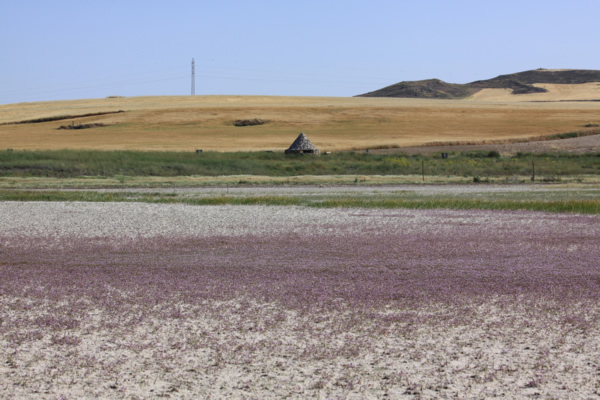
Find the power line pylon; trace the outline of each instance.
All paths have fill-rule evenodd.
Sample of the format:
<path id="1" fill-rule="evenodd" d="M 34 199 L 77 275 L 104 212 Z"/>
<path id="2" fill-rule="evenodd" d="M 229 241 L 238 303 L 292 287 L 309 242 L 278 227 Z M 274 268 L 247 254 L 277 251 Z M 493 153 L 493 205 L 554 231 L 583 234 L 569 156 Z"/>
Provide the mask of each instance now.
<path id="1" fill-rule="evenodd" d="M 191 70 L 191 94 L 192 96 L 195 95 L 195 64 L 194 59 L 192 59 Z"/>

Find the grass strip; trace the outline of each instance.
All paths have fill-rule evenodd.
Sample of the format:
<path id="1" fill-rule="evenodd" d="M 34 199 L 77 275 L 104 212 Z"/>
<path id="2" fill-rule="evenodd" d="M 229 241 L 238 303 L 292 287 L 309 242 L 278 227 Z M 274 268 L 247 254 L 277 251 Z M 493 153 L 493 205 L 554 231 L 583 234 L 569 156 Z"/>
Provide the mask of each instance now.
<path id="1" fill-rule="evenodd" d="M 66 202 L 73 201 L 105 202 L 126 201 L 131 198 L 131 194 L 123 193 L 106 193 L 79 191 L 38 191 L 16 190 L 0 190 L 0 201 L 49 201 L 53 202 L 62 201 Z"/>
<path id="2" fill-rule="evenodd" d="M 282 153 L 248 152 L 223 153 L 213 152 L 196 153 L 185 152 L 84 151 L 62 150 L 58 151 L 0 151 L 0 178 L 80 178 L 84 177 L 113 178 L 122 183 L 136 177 L 168 177 L 173 178 L 190 177 L 255 176 L 285 177 L 290 178 L 300 176 L 352 176 L 358 184 L 364 177 L 377 175 L 384 176 L 420 176 L 424 179 L 450 176 L 468 178 L 475 182 L 483 182 L 490 178 L 534 177 L 537 182 L 559 182 L 563 177 L 600 176 L 600 153 L 578 155 L 566 154 L 518 154 L 513 157 L 502 157 L 498 151 L 483 152 L 475 151 L 460 153 L 448 153 L 445 159 L 440 153 L 426 156 L 388 155 L 359 152 L 342 152 L 316 157 L 286 155 Z M 239 183 L 252 183 L 240 178 Z"/>
<path id="3" fill-rule="evenodd" d="M 78 191 L 69 192 L 57 191 L 24 191 L 0 190 L 0 201 L 78 201 L 101 202 L 139 202 L 169 204 L 179 203 L 199 206 L 216 205 L 253 205 L 276 206 L 300 206 L 322 208 L 370 208 L 393 209 L 444 209 L 467 210 L 522 210 L 559 213 L 600 214 L 600 200 L 571 199 L 567 200 L 520 200 L 498 199 L 467 199 L 445 198 L 419 199 L 387 198 L 367 198 L 347 197 L 331 199 L 314 199 L 298 196 L 216 196 L 196 198 L 180 197 L 175 194 L 156 193 L 152 194 L 120 193 L 109 193 Z"/>
<path id="4" fill-rule="evenodd" d="M 469 210 L 473 209 L 484 210 L 520 210 L 537 211 L 557 213 L 567 213 L 600 214 L 600 201 L 590 200 L 572 200 L 550 201 L 528 200 L 524 201 L 504 200 L 452 199 L 413 200 L 399 199 L 368 199 L 364 200 L 344 199 L 338 200 L 328 200 L 312 206 L 326 207 L 369 208 L 379 208 L 434 209 L 446 209 Z"/>

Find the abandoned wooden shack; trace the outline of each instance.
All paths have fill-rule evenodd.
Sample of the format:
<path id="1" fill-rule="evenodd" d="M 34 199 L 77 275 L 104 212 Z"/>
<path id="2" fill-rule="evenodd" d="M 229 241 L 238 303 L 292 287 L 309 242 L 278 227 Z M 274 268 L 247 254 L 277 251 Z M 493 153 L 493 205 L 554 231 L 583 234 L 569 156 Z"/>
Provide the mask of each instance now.
<path id="1" fill-rule="evenodd" d="M 285 154 L 308 154 L 319 155 L 321 151 L 313 145 L 313 144 L 304 133 L 300 133 L 300 134 L 292 144 L 286 151 L 285 149 Z"/>

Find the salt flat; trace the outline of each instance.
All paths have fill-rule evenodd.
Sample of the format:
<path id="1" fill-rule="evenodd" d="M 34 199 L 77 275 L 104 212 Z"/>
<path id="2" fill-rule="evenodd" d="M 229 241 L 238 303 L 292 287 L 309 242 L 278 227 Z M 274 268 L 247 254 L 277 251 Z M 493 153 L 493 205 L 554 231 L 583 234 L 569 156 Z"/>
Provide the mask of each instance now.
<path id="1" fill-rule="evenodd" d="M 590 215 L 479 211 L 324 209 L 296 207 L 163 205 L 136 203 L 36 203 L 2 202 L 0 212 L 0 397 L 20 399 L 91 398 L 368 398 L 594 398 L 599 393 L 600 352 L 600 216 Z"/>

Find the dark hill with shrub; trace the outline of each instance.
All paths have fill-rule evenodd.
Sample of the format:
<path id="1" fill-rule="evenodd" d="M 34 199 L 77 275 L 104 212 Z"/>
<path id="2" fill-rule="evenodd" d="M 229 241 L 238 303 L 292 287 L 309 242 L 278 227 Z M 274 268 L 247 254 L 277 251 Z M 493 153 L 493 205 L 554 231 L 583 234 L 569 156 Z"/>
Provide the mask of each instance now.
<path id="1" fill-rule="evenodd" d="M 511 74 L 503 75 L 487 80 L 480 80 L 465 84 L 457 84 L 447 83 L 438 79 L 432 79 L 417 81 L 405 81 L 371 92 L 359 95 L 356 97 L 389 97 L 443 99 L 462 99 L 472 95 L 483 89 L 492 88 L 512 89 L 514 95 L 522 94 L 546 92 L 546 89 L 533 86 L 534 83 L 566 84 L 580 84 L 592 82 L 600 82 L 600 70 L 554 70 L 538 69 Z"/>

